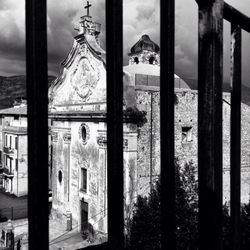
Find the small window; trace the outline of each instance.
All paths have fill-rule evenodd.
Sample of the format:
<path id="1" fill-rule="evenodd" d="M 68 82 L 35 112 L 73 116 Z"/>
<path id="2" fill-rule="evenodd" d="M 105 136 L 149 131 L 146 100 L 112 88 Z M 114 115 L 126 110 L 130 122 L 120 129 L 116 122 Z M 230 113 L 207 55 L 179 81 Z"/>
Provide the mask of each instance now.
<path id="1" fill-rule="evenodd" d="M 149 60 L 149 64 L 153 64 L 155 60 L 155 58 L 154 57 L 150 57 Z"/>
<path id="2" fill-rule="evenodd" d="M 182 143 L 189 142 L 193 141 L 192 134 L 192 127 L 182 127 Z"/>
<path id="3" fill-rule="evenodd" d="M 11 173 L 12 171 L 12 163 L 13 159 L 11 157 L 10 159 L 10 166 L 9 167 Z"/>
<path id="4" fill-rule="evenodd" d="M 17 173 L 18 171 L 18 159 L 16 157 L 15 162 L 15 167 Z"/>
<path id="5" fill-rule="evenodd" d="M 5 145 L 7 148 L 8 142 L 7 139 L 8 141 L 8 136 L 6 134 L 5 137 Z"/>
<path id="6" fill-rule="evenodd" d="M 62 179 L 62 171 L 60 169 L 58 172 L 58 180 L 61 185 Z"/>
<path id="7" fill-rule="evenodd" d="M 18 150 L 18 137 L 15 137 L 15 149 Z"/>
<path id="8" fill-rule="evenodd" d="M 80 187 L 81 191 L 86 192 L 87 192 L 87 169 L 83 168 L 81 168 L 81 189 Z"/>
<path id="9" fill-rule="evenodd" d="M 134 61 L 136 64 L 139 64 L 139 60 L 137 56 L 136 58 L 135 56 Z"/>

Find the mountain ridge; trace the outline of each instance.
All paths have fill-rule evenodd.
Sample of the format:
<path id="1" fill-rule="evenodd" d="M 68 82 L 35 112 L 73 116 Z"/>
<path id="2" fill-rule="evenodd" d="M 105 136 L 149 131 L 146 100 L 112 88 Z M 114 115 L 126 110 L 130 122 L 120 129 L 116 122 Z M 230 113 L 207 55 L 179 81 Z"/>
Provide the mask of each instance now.
<path id="1" fill-rule="evenodd" d="M 15 99 L 18 98 L 26 98 L 26 76 L 24 75 L 17 75 L 13 76 L 0 76 L 0 109 L 3 109 L 12 107 Z M 242 102 L 250 106 L 250 88 L 244 85 L 242 85 Z M 187 84 L 191 89 L 197 90 L 198 85 L 198 81 L 195 79 L 182 78 Z M 223 91 L 228 92 L 230 91 L 230 84 L 228 83 L 223 83 Z M 49 76 L 48 77 L 48 87 L 49 87 L 52 81 L 56 79 L 56 77 L 51 75 Z"/>
<path id="2" fill-rule="evenodd" d="M 14 76 L 0 76 L 0 109 L 3 109 L 12 107 L 15 99 L 18 98 L 26 98 L 26 76 L 24 75 L 18 75 Z M 52 81 L 57 77 L 53 76 L 48 76 L 48 80 L 49 86 Z"/>

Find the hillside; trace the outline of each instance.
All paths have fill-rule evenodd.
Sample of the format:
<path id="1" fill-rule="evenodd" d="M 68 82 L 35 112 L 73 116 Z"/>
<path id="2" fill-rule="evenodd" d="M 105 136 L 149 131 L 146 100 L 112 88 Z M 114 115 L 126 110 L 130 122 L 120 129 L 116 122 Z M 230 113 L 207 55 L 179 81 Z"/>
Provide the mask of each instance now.
<path id="1" fill-rule="evenodd" d="M 0 109 L 8 108 L 13 106 L 14 99 L 19 97 L 26 98 L 26 76 L 20 75 L 22 76 L 14 76 L 6 77 L 0 76 Z M 54 76 L 49 76 L 48 79 L 49 85 L 55 78 Z"/>
<path id="2" fill-rule="evenodd" d="M 13 106 L 14 99 L 20 97 L 26 98 L 26 76 L 20 75 L 22 76 L 16 76 L 6 77 L 0 76 L 0 109 L 8 108 Z M 242 102 L 250 106 L 250 88 L 244 85 L 242 85 Z M 182 79 L 188 84 L 191 89 L 197 89 L 197 80 L 191 79 L 184 79 L 186 78 Z M 228 83 L 224 83 L 223 88 L 224 91 L 229 92 L 230 88 L 230 84 Z M 55 78 L 55 76 L 50 76 L 49 75 L 48 80 L 49 85 Z"/>
<path id="3" fill-rule="evenodd" d="M 247 105 L 250 106 L 250 88 L 243 84 L 242 85 L 242 102 Z M 198 81 L 194 79 L 190 79 L 184 78 L 182 79 L 188 84 L 191 89 L 197 90 L 198 86 Z M 223 91 L 228 92 L 230 92 L 230 83 L 225 82 L 224 84 L 223 82 Z"/>

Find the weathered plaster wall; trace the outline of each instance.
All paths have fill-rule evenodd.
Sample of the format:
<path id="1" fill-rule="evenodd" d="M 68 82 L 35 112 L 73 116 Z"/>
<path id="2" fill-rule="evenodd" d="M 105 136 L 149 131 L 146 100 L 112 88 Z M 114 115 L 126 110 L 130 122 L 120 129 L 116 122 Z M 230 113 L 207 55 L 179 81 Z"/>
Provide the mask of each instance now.
<path id="1" fill-rule="evenodd" d="M 100 174 L 98 170 L 99 164 L 99 148 L 97 141 L 99 123 L 84 122 L 85 126 L 89 129 L 87 132 L 87 138 L 86 143 L 82 141 L 80 129 L 83 122 L 53 122 L 52 131 L 57 133 L 57 141 L 53 140 L 52 158 L 53 166 L 52 182 L 53 196 L 53 208 L 60 216 L 65 215 L 67 210 L 72 213 L 74 224 L 81 222 L 80 200 L 83 200 L 89 204 L 89 220 L 91 224 L 97 223 L 100 218 L 99 213 L 100 215 L 99 197 L 100 187 L 98 181 L 98 175 Z M 81 181 L 80 177 L 82 167 L 87 169 L 87 193 L 80 190 Z M 59 183 L 58 176 L 58 171 L 61 170 L 63 174 L 63 179 L 61 184 Z M 65 133 L 70 134 L 70 142 L 65 143 Z M 104 229 L 98 228 L 102 231 Z"/>
<path id="2" fill-rule="evenodd" d="M 17 174 L 16 178 L 15 178 L 17 182 L 16 191 L 16 195 L 19 196 L 27 195 L 28 193 L 28 169 L 27 150 L 27 139 L 28 139 L 27 135 L 19 135 L 18 138 L 18 156 L 17 154 L 18 161 L 18 165 L 16 169 L 17 170 L 18 170 L 16 174 Z"/>
<path id="3" fill-rule="evenodd" d="M 52 188 L 53 192 L 52 215 L 58 217 L 64 221 L 66 228 L 66 212 L 71 211 L 74 224 L 80 231 L 81 215 L 80 201 L 83 200 L 88 203 L 88 222 L 93 226 L 96 231 L 107 232 L 107 164 L 106 133 L 106 125 L 102 122 L 89 122 L 67 121 L 54 121 L 51 129 L 52 141 Z M 126 202 L 125 211 L 128 216 L 132 211 L 132 207 L 136 197 L 137 175 L 137 126 L 130 124 L 124 124 L 124 191 L 126 195 Z M 87 192 L 81 191 L 81 167 L 87 169 Z M 86 140 L 83 140 L 81 134 L 81 127 L 84 125 L 87 129 Z M 62 170 L 62 182 L 60 183 L 58 179 L 58 172 Z M 70 140 L 65 141 L 65 134 L 70 135 Z"/>

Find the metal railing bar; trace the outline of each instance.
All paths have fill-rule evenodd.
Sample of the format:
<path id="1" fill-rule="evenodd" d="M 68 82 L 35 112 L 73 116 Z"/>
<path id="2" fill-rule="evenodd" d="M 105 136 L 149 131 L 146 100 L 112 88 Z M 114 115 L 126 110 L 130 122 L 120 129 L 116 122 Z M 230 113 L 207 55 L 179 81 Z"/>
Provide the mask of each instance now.
<path id="1" fill-rule="evenodd" d="M 160 77 L 160 132 L 161 138 L 160 142 L 161 146 L 161 220 L 161 241 L 162 249 L 176 249 L 176 225 L 175 202 L 175 151 L 174 120 L 174 104 L 175 100 L 174 87 L 174 62 L 175 40 L 175 0 L 170 0 L 166 1 L 162 0 L 160 7 L 160 20 L 161 24 L 160 29 L 161 58 Z"/>
<path id="2" fill-rule="evenodd" d="M 123 2 L 122 0 L 106 0 L 106 31 L 107 71 L 107 150 L 108 172 L 108 241 L 109 249 L 123 249 L 124 245 L 124 220 L 123 189 L 123 10 L 122 6 Z"/>
<path id="3" fill-rule="evenodd" d="M 199 249 L 203 250 L 222 249 L 222 139 L 222 90 L 223 68 L 223 10 L 224 0 L 206 1 L 209 6 L 204 5 L 204 1 L 197 1 L 199 6 L 199 36 L 198 69 L 198 170 L 199 192 Z"/>
<path id="4" fill-rule="evenodd" d="M 40 249 L 44 250 L 48 249 L 48 177 L 48 102 L 48 88 L 47 65 L 47 17 L 46 0 L 35 1 L 31 0 L 26 0 L 26 63 L 27 85 L 28 113 L 28 162 L 29 166 L 28 173 L 28 207 L 29 229 L 29 249 Z"/>
<path id="5" fill-rule="evenodd" d="M 226 20 L 232 23 L 239 25 L 241 28 L 250 33 L 250 18 L 233 7 L 225 2 L 224 5 L 224 13 L 223 15 L 225 20 Z"/>
<path id="6" fill-rule="evenodd" d="M 231 24 L 231 64 L 232 68 L 231 75 L 231 125 L 230 158 L 231 171 L 230 172 L 230 193 L 231 229 L 231 245 L 233 250 L 240 249 L 240 239 L 241 235 L 240 230 L 240 215 L 241 193 L 241 63 L 241 28 L 237 25 Z"/>

